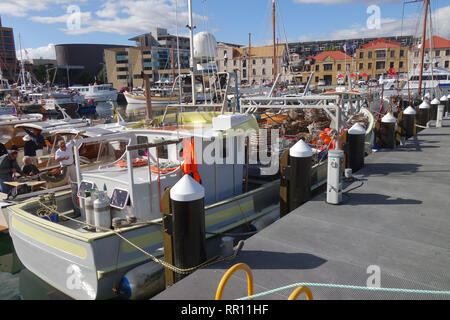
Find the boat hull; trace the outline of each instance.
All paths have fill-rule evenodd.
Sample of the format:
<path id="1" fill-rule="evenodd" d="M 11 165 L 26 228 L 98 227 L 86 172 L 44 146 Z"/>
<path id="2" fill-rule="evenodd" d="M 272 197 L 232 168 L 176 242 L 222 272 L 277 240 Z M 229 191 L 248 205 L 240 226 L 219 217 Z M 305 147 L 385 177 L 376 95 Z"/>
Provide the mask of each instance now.
<path id="1" fill-rule="evenodd" d="M 168 97 L 153 97 L 152 96 L 151 101 L 152 106 L 166 106 L 170 103 L 177 103 L 179 99 L 176 99 Z M 125 92 L 124 95 L 126 100 L 128 104 L 146 104 L 146 100 L 144 96 L 133 95 Z"/>

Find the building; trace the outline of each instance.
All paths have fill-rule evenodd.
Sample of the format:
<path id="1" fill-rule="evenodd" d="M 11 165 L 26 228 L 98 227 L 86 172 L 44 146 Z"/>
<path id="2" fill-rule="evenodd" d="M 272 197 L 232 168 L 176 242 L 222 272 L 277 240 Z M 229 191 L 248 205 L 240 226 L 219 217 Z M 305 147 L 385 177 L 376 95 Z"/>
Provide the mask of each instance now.
<path id="1" fill-rule="evenodd" d="M 55 51 L 58 68 L 66 69 L 68 74 L 70 85 L 76 84 L 76 76 L 81 72 L 86 72 L 91 78 L 92 83 L 99 72 L 104 68 L 104 50 L 107 48 L 125 48 L 127 46 L 102 44 L 60 44 L 55 46 Z"/>
<path id="2" fill-rule="evenodd" d="M 437 61 L 439 66 L 444 68 L 450 71 L 450 40 L 438 36 L 434 36 L 431 38 L 432 56 L 433 60 Z M 412 67 L 415 69 L 420 65 L 421 46 L 417 45 L 411 49 L 411 54 L 413 58 L 411 60 Z M 430 59 L 430 39 L 425 40 L 425 53 Z"/>
<path id="3" fill-rule="evenodd" d="M 130 46 L 119 48 L 104 49 L 104 56 L 106 71 L 107 81 L 113 84 L 114 87 L 118 89 L 124 87 L 143 87 L 143 81 L 141 73 L 144 72 L 153 83 L 159 80 L 172 82 L 173 74 L 177 75 L 179 71 L 183 73 L 189 73 L 190 41 L 188 37 L 179 37 L 168 34 L 166 29 L 156 28 L 151 31 L 153 32 L 140 35 L 129 40 L 135 42 L 135 46 Z"/>
<path id="4" fill-rule="evenodd" d="M 315 41 L 305 42 L 289 43 L 289 47 L 290 53 L 296 53 L 305 58 L 311 55 L 313 56 L 325 51 L 342 51 L 344 46 L 358 48 L 373 41 L 377 40 L 377 38 L 357 38 L 353 39 L 333 40 Z M 404 46 L 412 47 L 414 44 L 414 36 L 392 36 L 390 37 L 385 37 L 386 40 L 400 43 Z"/>
<path id="5" fill-rule="evenodd" d="M 311 82 L 312 85 L 319 85 L 320 83 L 328 86 L 331 85 L 337 85 L 338 77 L 341 76 L 345 79 L 347 71 L 351 70 L 352 57 L 345 54 L 339 51 L 325 51 L 311 58 L 315 61 L 311 67 L 311 71 L 314 71 L 314 76 Z M 302 77 L 299 82 L 306 82 L 307 80 Z M 309 73 L 306 73 L 305 76 L 309 77 Z"/>
<path id="6" fill-rule="evenodd" d="M 40 58 L 38 59 L 24 59 L 24 63 L 26 67 L 27 66 L 38 67 L 43 65 L 44 66 L 55 67 L 57 64 L 57 60 L 55 59 L 44 59 Z"/>
<path id="7" fill-rule="evenodd" d="M 3 77 L 11 81 L 15 81 L 16 77 L 17 67 L 16 53 L 15 46 L 13 28 L 3 27 L 0 19 L 0 66 L 2 73 Z"/>
<path id="8" fill-rule="evenodd" d="M 247 47 L 219 42 L 218 45 L 218 55 L 216 61 L 219 72 L 236 72 L 241 84 L 255 84 L 259 85 L 272 83 L 274 79 L 274 65 L 273 61 L 274 53 L 273 46 L 265 46 Z M 286 65 L 287 57 L 286 45 L 278 45 L 276 54 L 277 58 L 277 72 L 283 75 L 287 73 Z"/>
<path id="9" fill-rule="evenodd" d="M 351 70 L 355 73 L 363 74 L 364 72 L 373 78 L 378 78 L 382 75 L 388 73 L 390 69 L 398 73 L 406 73 L 408 70 L 408 61 L 409 47 L 405 46 L 400 43 L 395 42 L 380 38 L 362 46 L 356 50 L 355 55 L 356 65 L 352 65 Z"/>

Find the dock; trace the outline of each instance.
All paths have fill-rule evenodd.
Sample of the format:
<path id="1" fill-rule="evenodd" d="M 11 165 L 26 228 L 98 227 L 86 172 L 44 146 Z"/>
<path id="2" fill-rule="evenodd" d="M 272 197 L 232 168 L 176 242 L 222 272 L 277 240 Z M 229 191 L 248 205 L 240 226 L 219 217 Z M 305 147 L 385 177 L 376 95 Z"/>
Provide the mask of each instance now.
<path id="1" fill-rule="evenodd" d="M 302 282 L 366 287 L 378 281 L 379 287 L 417 290 L 450 291 L 450 120 L 445 119 L 442 128 L 428 128 L 408 140 L 405 145 L 392 150 L 381 150 L 365 158 L 365 167 L 353 175 L 357 181 L 344 183 L 343 204 L 331 205 L 325 202 L 326 194 L 322 193 L 245 241 L 244 247 L 234 260 L 219 263 L 193 273 L 153 298 L 157 300 L 213 300 L 221 278 L 229 268 L 238 263 L 246 263 L 253 272 L 255 294 Z M 311 287 L 314 298 L 319 300 L 332 299 L 344 300 L 353 299 L 450 299 L 450 295 L 442 295 L 396 292 L 383 292 L 343 288 Z M 247 296 L 247 276 L 241 269 L 231 277 L 223 293 L 223 300 L 239 299 Z M 287 300 L 295 287 L 256 298 L 260 300 Z"/>

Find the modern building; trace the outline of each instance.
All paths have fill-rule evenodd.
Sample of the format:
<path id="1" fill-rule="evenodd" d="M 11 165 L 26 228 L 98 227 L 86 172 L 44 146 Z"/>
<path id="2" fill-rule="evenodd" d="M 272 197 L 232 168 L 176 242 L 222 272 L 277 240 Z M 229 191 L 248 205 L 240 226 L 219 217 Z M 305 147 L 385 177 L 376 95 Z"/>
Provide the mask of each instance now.
<path id="1" fill-rule="evenodd" d="M 440 67 L 442 67 L 450 71 L 450 40 L 437 36 L 432 36 L 430 44 L 430 39 L 425 40 L 425 54 L 430 58 L 432 57 L 434 61 L 436 61 Z M 420 64 L 421 46 L 417 45 L 411 49 L 411 54 L 412 58 L 410 64 L 415 70 Z M 430 46 L 432 49 L 432 53 L 430 56 Z"/>
<path id="2" fill-rule="evenodd" d="M 377 38 L 357 38 L 353 39 L 331 40 L 315 41 L 303 42 L 289 43 L 289 47 L 290 53 L 298 53 L 301 57 L 306 58 L 311 55 L 313 56 L 325 51 L 342 51 L 344 46 L 344 45 L 349 48 L 358 48 L 373 41 L 377 40 Z M 384 37 L 386 40 L 400 43 L 404 46 L 412 47 L 414 44 L 414 37 L 409 35 L 407 36 L 398 36 Z"/>
<path id="3" fill-rule="evenodd" d="M 97 44 L 60 44 L 55 46 L 55 51 L 58 68 L 66 69 L 70 79 L 74 79 L 73 81 L 69 79 L 70 85 L 75 84 L 74 82 L 78 73 L 83 71 L 88 73 L 92 79 L 93 82 L 98 73 L 104 66 L 104 50 L 107 48 L 126 48 L 126 46 L 119 45 Z"/>
<path id="4" fill-rule="evenodd" d="M 355 52 L 354 63 L 352 62 L 351 70 L 353 73 L 361 75 L 365 73 L 374 78 L 386 73 L 394 71 L 396 73 L 404 73 L 408 71 L 408 62 L 409 46 L 401 43 L 395 42 L 382 38 L 380 38 L 357 48 Z"/>
<path id="5" fill-rule="evenodd" d="M 241 84 L 257 84 L 259 85 L 272 83 L 274 79 L 274 46 L 264 46 L 246 47 L 218 42 L 218 55 L 216 61 L 219 72 L 236 72 Z M 285 45 L 278 45 L 276 50 L 277 64 L 277 72 L 283 75 L 287 73 L 286 63 L 288 54 Z"/>
<path id="6" fill-rule="evenodd" d="M 14 37 L 13 28 L 3 27 L 0 19 L 0 66 L 2 73 L 3 77 L 13 82 L 16 79 L 17 65 Z"/>
<path id="7" fill-rule="evenodd" d="M 186 37 L 179 37 L 168 34 L 166 29 L 158 28 L 154 28 L 152 32 L 140 35 L 129 40 L 135 42 L 135 46 L 130 46 L 119 48 L 104 49 L 104 56 L 106 71 L 107 81 L 113 84 L 114 88 L 131 87 L 143 87 L 142 71 L 146 74 L 153 83 L 159 80 L 172 82 L 173 76 L 179 73 L 189 73 L 190 40 Z"/>

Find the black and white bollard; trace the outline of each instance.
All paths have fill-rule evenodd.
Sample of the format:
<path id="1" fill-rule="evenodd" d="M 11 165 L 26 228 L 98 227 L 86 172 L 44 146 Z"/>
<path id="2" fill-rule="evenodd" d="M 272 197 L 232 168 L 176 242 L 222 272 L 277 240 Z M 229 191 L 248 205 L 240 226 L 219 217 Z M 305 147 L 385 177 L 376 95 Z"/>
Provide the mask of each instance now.
<path id="1" fill-rule="evenodd" d="M 174 265 L 179 268 L 186 269 L 197 266 L 206 261 L 206 247 L 205 214 L 204 205 L 205 189 L 199 184 L 189 175 L 184 175 L 170 191 L 172 219 L 172 228 Z M 185 275 L 175 273 L 175 282 L 181 280 Z"/>
<path id="2" fill-rule="evenodd" d="M 289 212 L 290 212 L 297 208 L 302 204 L 310 199 L 311 195 L 311 181 L 312 159 L 313 151 L 302 139 L 289 149 L 289 165 L 288 186 Z"/>
<path id="3" fill-rule="evenodd" d="M 440 104 L 440 100 L 436 98 L 435 98 L 431 101 L 430 106 L 430 119 L 428 120 L 432 120 L 436 121 L 437 120 L 437 116 L 438 106 Z"/>
<path id="4" fill-rule="evenodd" d="M 443 119 L 445 106 L 442 104 L 438 105 L 437 119 L 436 122 L 436 128 L 441 128 L 442 126 Z"/>
<path id="5" fill-rule="evenodd" d="M 447 96 L 445 95 L 443 95 L 440 99 L 441 104 L 445 106 L 444 107 L 443 117 L 446 117 L 447 112 L 449 112 L 449 107 L 448 109 L 449 104 L 449 100 Z"/>
<path id="6" fill-rule="evenodd" d="M 381 148 L 392 149 L 394 149 L 396 145 L 395 135 L 396 125 L 396 119 L 391 113 L 387 113 L 381 120 L 381 126 L 380 130 L 381 134 L 380 141 L 381 139 Z"/>
<path id="7" fill-rule="evenodd" d="M 419 110 L 417 116 L 417 121 L 418 125 L 422 127 L 426 127 L 428 122 L 429 122 L 430 105 L 427 100 L 424 100 L 419 106 Z M 425 128 L 420 128 L 419 127 L 420 131 L 424 129 Z"/>
<path id="8" fill-rule="evenodd" d="M 403 113 L 403 125 L 405 130 L 406 138 L 407 139 L 415 135 L 415 120 L 417 112 L 416 113 L 415 109 L 410 106 L 404 110 Z"/>
<path id="9" fill-rule="evenodd" d="M 348 130 L 348 144 L 349 146 L 347 160 L 348 158 L 347 168 L 351 168 L 353 173 L 356 172 L 364 167 L 365 147 L 365 135 L 366 131 L 364 127 L 357 123 Z"/>

